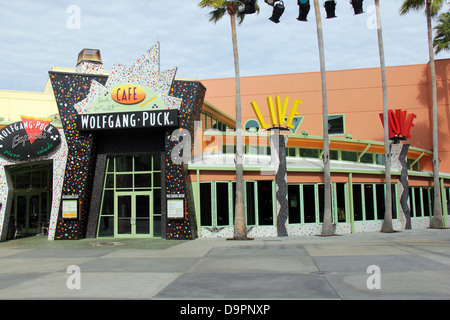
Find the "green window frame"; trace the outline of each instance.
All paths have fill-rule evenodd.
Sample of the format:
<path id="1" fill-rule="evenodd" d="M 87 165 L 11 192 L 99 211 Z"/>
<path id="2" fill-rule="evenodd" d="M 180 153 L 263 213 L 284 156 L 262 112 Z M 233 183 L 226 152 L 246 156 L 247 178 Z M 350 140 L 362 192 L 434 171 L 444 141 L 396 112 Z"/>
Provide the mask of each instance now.
<path id="1" fill-rule="evenodd" d="M 328 126 L 329 134 L 332 135 L 341 135 L 345 134 L 346 130 L 345 129 L 345 114 L 330 114 L 328 117 Z"/>
<path id="2" fill-rule="evenodd" d="M 384 184 L 376 183 L 353 183 L 352 187 L 353 209 L 354 221 L 375 221 L 384 219 L 386 189 Z M 397 185 L 393 183 L 391 188 L 392 196 L 392 219 L 396 219 L 398 215 L 397 196 Z"/>
<path id="3" fill-rule="evenodd" d="M 411 216 L 414 217 L 428 217 L 431 215 L 433 208 L 433 202 L 434 196 L 433 198 L 434 191 L 432 187 L 416 186 L 410 188 L 409 192 L 410 196 L 410 200 Z"/>
<path id="4" fill-rule="evenodd" d="M 232 185 L 236 183 L 232 181 L 214 181 L 212 182 L 200 182 L 200 207 L 201 211 L 200 215 L 201 219 L 201 226 L 217 228 L 216 227 L 233 226 L 234 214 L 234 198 L 232 195 L 235 189 Z"/>
<path id="5" fill-rule="evenodd" d="M 154 220 L 153 222 L 161 220 L 161 199 L 162 195 L 161 180 L 161 153 L 149 153 L 136 155 L 131 154 L 127 155 L 110 155 L 107 157 L 106 170 L 104 181 L 98 226 L 97 227 L 97 237 L 114 237 L 115 209 L 114 201 L 117 192 L 125 192 L 136 193 L 145 191 L 152 192 L 153 212 L 152 216 Z M 147 158 L 147 162 L 141 162 L 140 160 Z"/>
<path id="6" fill-rule="evenodd" d="M 324 211 L 323 207 L 324 193 L 324 184 L 322 183 L 315 184 L 311 183 L 288 183 L 288 220 L 290 225 L 303 224 L 311 224 L 322 223 Z M 332 209 L 332 219 L 333 223 L 347 221 L 348 203 L 348 183 L 331 183 Z"/>
<path id="7" fill-rule="evenodd" d="M 200 119 L 202 123 L 202 129 L 203 131 L 208 130 L 217 130 L 222 132 L 226 132 L 230 127 L 221 121 L 207 114 L 202 112 L 200 115 Z"/>
<path id="8" fill-rule="evenodd" d="M 236 185 L 235 181 L 212 181 L 210 182 L 200 182 L 200 223 L 202 227 L 216 228 L 234 226 L 235 194 L 235 189 Z M 271 185 L 270 191 L 271 195 L 269 201 L 271 204 L 268 209 L 264 204 L 266 214 L 263 216 L 260 212 L 259 208 L 263 200 L 267 200 L 267 196 L 259 197 L 261 183 L 258 181 L 244 181 L 244 198 L 246 214 L 247 226 L 252 226 L 273 225 L 275 210 L 274 203 L 275 199 L 274 190 L 274 181 L 262 182 Z"/>

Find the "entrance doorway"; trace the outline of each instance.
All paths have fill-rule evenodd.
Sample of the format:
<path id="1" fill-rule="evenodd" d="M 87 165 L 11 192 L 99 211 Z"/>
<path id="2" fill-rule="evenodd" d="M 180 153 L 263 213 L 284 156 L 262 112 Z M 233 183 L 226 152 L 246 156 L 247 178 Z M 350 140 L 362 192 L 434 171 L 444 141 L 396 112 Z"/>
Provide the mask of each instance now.
<path id="1" fill-rule="evenodd" d="M 104 184 L 102 204 L 98 228 L 98 237 L 116 237 L 120 238 L 161 237 L 161 153 L 151 153 L 149 154 L 123 155 L 114 155 L 108 156 L 107 163 L 107 170 Z"/>
<path id="2" fill-rule="evenodd" d="M 116 237 L 151 237 L 155 236 L 154 227 L 155 218 L 156 214 L 152 210 L 153 206 L 152 201 L 152 192 L 144 191 L 142 192 L 116 192 L 115 201 L 117 228 L 115 231 Z"/>
<path id="3" fill-rule="evenodd" d="M 44 234 L 48 227 L 50 216 L 51 197 L 52 195 L 52 161 L 48 161 L 25 166 L 21 165 L 8 168 L 8 171 L 11 176 L 13 187 L 13 200 L 10 214 L 8 239 L 14 238 L 32 236 L 38 234 Z"/>
<path id="4" fill-rule="evenodd" d="M 34 235 L 44 233 L 48 226 L 49 217 L 48 216 L 48 196 L 47 192 L 42 192 L 38 190 L 36 191 L 32 191 L 28 193 L 16 192 L 14 196 L 14 214 L 13 219 L 15 223 L 14 237 L 20 237 Z"/>

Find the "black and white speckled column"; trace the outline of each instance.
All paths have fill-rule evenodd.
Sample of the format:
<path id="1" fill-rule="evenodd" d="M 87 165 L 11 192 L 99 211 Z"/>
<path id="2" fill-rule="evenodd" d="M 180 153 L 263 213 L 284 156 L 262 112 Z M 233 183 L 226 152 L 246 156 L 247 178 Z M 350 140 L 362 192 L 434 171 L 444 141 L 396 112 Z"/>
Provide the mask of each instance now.
<path id="1" fill-rule="evenodd" d="M 407 155 L 409 148 L 409 144 L 393 144 L 391 150 L 392 166 L 397 167 L 401 172 L 398 185 L 399 185 L 400 203 L 400 208 L 402 219 L 402 229 L 411 229 L 411 214 L 409 198 L 409 187 L 408 174 L 407 159 Z"/>
<path id="2" fill-rule="evenodd" d="M 286 145 L 285 136 L 282 134 L 280 134 L 280 129 L 275 128 L 277 129 L 273 129 L 274 134 L 271 137 L 271 150 L 273 158 L 276 162 L 277 166 L 275 174 L 276 189 L 277 211 L 277 235 L 280 237 L 288 236 L 287 228 L 288 212 L 287 185 L 287 177 L 286 154 Z"/>

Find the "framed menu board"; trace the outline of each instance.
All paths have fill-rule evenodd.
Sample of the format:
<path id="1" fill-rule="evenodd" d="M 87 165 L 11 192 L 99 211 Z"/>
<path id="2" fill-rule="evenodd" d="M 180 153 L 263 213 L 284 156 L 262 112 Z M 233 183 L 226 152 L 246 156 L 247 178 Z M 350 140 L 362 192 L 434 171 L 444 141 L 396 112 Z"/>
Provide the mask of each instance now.
<path id="1" fill-rule="evenodd" d="M 63 196 L 62 199 L 62 218 L 65 219 L 78 219 L 79 209 L 79 201 L 78 196 Z"/>
<path id="2" fill-rule="evenodd" d="M 170 219 L 184 219 L 185 217 L 185 200 L 184 195 L 167 195 L 167 218 Z"/>

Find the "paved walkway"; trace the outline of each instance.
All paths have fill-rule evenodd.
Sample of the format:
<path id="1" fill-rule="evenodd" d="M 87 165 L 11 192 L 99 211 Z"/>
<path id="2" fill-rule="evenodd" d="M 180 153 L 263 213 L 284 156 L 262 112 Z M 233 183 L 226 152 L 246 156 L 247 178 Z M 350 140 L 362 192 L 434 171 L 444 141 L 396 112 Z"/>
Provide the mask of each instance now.
<path id="1" fill-rule="evenodd" d="M 141 240 L 112 240 L 46 241 L 43 236 L 0 243 L 0 299 L 133 299 L 228 300 L 281 299 L 450 299 L 450 230 L 437 230 L 427 229 L 399 232 L 390 234 L 378 233 L 354 234 L 329 237 L 310 236 L 291 238 L 267 238 L 248 241 L 233 241 L 221 239 L 199 239 L 192 241 Z"/>

